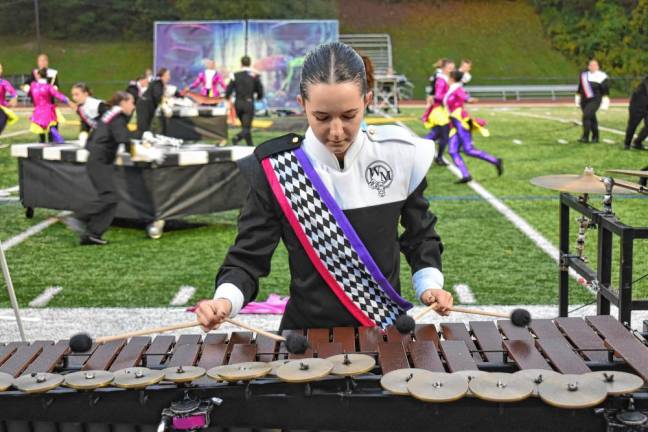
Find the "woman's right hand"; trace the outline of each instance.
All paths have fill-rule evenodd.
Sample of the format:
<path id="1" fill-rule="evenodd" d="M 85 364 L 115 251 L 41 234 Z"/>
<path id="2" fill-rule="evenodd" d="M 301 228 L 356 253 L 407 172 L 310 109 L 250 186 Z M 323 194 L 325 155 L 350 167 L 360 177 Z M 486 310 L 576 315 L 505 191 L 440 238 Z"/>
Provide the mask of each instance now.
<path id="1" fill-rule="evenodd" d="M 232 305 L 229 299 L 219 298 L 217 299 L 201 301 L 196 308 L 195 312 L 197 321 L 201 324 L 201 328 L 206 332 L 218 328 L 226 318 L 228 318 L 232 309 Z"/>

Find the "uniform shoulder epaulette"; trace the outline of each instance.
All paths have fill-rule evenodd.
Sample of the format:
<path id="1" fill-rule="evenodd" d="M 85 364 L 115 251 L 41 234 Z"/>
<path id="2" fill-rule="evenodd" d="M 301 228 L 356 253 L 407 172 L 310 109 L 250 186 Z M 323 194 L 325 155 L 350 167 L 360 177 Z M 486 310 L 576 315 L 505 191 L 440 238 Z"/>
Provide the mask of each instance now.
<path id="1" fill-rule="evenodd" d="M 417 139 L 419 138 L 406 128 L 396 125 L 389 125 L 373 126 L 367 126 L 366 132 L 368 137 L 371 141 L 378 142 L 397 141 L 410 144 L 415 145 Z"/>
<path id="2" fill-rule="evenodd" d="M 303 137 L 293 133 L 291 133 L 267 141 L 258 146 L 254 151 L 256 158 L 260 161 L 270 156 L 281 152 L 298 148 L 301 144 L 303 140 Z"/>

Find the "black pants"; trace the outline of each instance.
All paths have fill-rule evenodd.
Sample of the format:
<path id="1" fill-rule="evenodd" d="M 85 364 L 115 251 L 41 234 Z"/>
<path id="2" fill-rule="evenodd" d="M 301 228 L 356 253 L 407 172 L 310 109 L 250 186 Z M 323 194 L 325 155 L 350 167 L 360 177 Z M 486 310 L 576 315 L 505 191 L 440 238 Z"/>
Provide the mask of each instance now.
<path id="1" fill-rule="evenodd" d="M 437 138 L 438 150 L 436 156 L 437 159 L 442 159 L 444 152 L 448 145 L 449 140 L 450 124 L 442 126 L 434 126 L 437 131 Z"/>
<path id="2" fill-rule="evenodd" d="M 139 98 L 137 105 L 136 103 L 137 127 L 137 132 L 136 137 L 141 138 L 142 134 L 147 131 L 150 131 L 152 122 L 154 117 L 155 113 L 157 107 L 153 106 L 151 102 L 147 100 Z"/>
<path id="3" fill-rule="evenodd" d="M 642 120 L 644 121 L 644 125 L 635 141 L 635 145 L 641 144 L 648 136 L 648 110 L 644 107 L 634 106 L 630 103 L 629 110 L 629 117 L 626 130 L 624 146 L 627 148 L 631 147 L 633 137 L 636 130 Z"/>
<path id="4" fill-rule="evenodd" d="M 589 140 L 591 132 L 591 136 L 592 140 L 599 140 L 599 131 L 596 113 L 601 104 L 602 98 L 597 96 L 583 101 L 581 103 L 581 108 L 583 113 L 582 117 L 583 131 L 582 139 Z"/>
<path id="5" fill-rule="evenodd" d="M 118 204 L 118 197 L 113 183 L 114 165 L 90 159 L 86 165 L 88 175 L 96 193 L 96 197 L 90 202 L 80 211 L 75 216 L 86 223 L 86 234 L 97 237 L 101 237 L 105 231 L 109 228 L 114 218 Z"/>
<path id="6" fill-rule="evenodd" d="M 52 128 L 57 128 L 58 130 L 58 123 L 54 123 L 50 128 L 50 132 L 47 133 L 39 134 L 39 142 L 42 143 L 50 143 L 54 142 L 54 138 L 51 131 Z"/>
<path id="7" fill-rule="evenodd" d="M 4 111 L 1 108 L 0 111 L 0 133 L 1 135 L 6 126 L 8 121 L 8 118 Z"/>
<path id="8" fill-rule="evenodd" d="M 233 140 L 235 144 L 243 138 L 248 146 L 253 146 L 253 143 L 251 133 L 251 127 L 254 116 L 254 103 L 251 101 L 237 101 L 235 103 L 235 108 L 236 114 L 241 124 L 242 131 L 234 137 Z"/>

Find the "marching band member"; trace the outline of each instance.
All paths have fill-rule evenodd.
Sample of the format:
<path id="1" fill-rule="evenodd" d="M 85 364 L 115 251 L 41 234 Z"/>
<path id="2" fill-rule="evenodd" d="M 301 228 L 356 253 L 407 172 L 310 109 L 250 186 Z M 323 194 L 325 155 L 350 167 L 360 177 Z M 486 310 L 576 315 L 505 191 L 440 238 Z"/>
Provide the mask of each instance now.
<path id="1" fill-rule="evenodd" d="M 34 110 L 30 119 L 31 123 L 30 130 L 39 136 L 40 142 L 49 142 L 62 143 L 64 141 L 58 130 L 58 126 L 59 122 L 56 107 L 54 100 L 57 99 L 74 109 L 75 105 L 64 95 L 57 90 L 53 85 L 47 81 L 47 69 L 41 69 L 37 72 L 38 80 L 32 83 L 29 88 L 29 93 L 34 105 Z"/>
<path id="2" fill-rule="evenodd" d="M 425 138 L 438 141 L 438 149 L 435 161 L 436 165 L 444 166 L 448 164 L 443 160 L 443 154 L 448 143 L 449 138 L 450 124 L 448 113 L 443 104 L 443 99 L 448 90 L 449 86 L 448 82 L 450 73 L 455 69 L 455 63 L 448 59 L 442 59 L 437 63 L 438 69 L 433 82 L 433 94 L 431 97 L 431 103 L 423 114 L 422 119 L 426 127 L 431 130 Z"/>
<path id="3" fill-rule="evenodd" d="M 607 74 L 601 71 L 597 59 L 591 59 L 588 65 L 588 70 L 582 72 L 579 77 L 579 83 L 575 103 L 580 106 L 583 114 L 582 119 L 583 133 L 578 142 L 589 143 L 591 133 L 591 143 L 599 143 L 599 131 L 596 113 L 600 107 L 606 111 L 609 106 L 609 91 L 608 78 Z"/>
<path id="4" fill-rule="evenodd" d="M 469 59 L 465 58 L 461 60 L 460 66 L 458 70 L 463 73 L 462 82 L 464 85 L 471 81 L 472 77 L 470 73 L 470 72 L 472 68 L 472 61 Z"/>
<path id="5" fill-rule="evenodd" d="M 0 63 L 0 135 L 1 135 L 6 126 L 13 124 L 18 121 L 18 116 L 8 107 L 15 107 L 17 103 L 17 94 L 14 88 L 10 82 L 2 78 L 3 72 L 3 67 Z"/>
<path id="6" fill-rule="evenodd" d="M 49 57 L 45 54 L 40 54 L 37 58 L 37 68 L 33 69 L 31 76 L 27 79 L 24 86 L 27 87 L 36 82 L 40 79 L 38 72 L 39 71 L 44 69 L 46 72 L 46 76 L 45 78 L 49 84 L 51 84 L 56 90 L 59 87 L 58 72 L 57 70 L 49 67 Z M 28 93 L 28 88 L 25 88 L 25 92 Z"/>
<path id="7" fill-rule="evenodd" d="M 477 101 L 471 98 L 463 88 L 463 73 L 457 70 L 450 73 L 450 87 L 444 98 L 443 102 L 449 113 L 452 126 L 451 137 L 449 141 L 449 153 L 462 175 L 462 178 L 456 183 L 466 183 L 471 182 L 472 178 L 461 156 L 461 151 L 468 156 L 480 159 L 492 164 L 497 168 L 498 177 L 503 173 L 503 163 L 501 159 L 497 158 L 482 150 L 473 147 L 472 130 L 478 130 L 487 136 L 488 132 L 484 129 L 485 123 L 482 119 L 471 118 L 464 108 L 464 103 Z"/>
<path id="8" fill-rule="evenodd" d="M 135 80 L 130 81 L 126 91 L 132 95 L 136 104 L 140 97 L 147 89 L 149 84 L 149 79 L 146 75 L 142 75 Z"/>
<path id="9" fill-rule="evenodd" d="M 156 111 L 165 96 L 167 86 L 171 79 L 171 72 L 166 68 L 161 68 L 158 72 L 155 79 L 153 79 L 145 91 L 138 100 L 136 105 L 137 121 L 137 134 L 141 137 L 144 132 L 149 131 Z M 174 96 L 181 96 L 181 92 L 175 91 Z"/>
<path id="10" fill-rule="evenodd" d="M 271 258 L 280 239 L 288 250 L 291 276 L 290 296 L 280 328 L 328 328 L 336 326 L 386 326 L 411 306 L 400 294 L 400 253 L 404 254 L 411 268 L 417 297 L 427 304 L 437 301 L 439 313 L 446 314 L 453 303 L 451 294 L 443 289 L 441 262 L 442 243 L 434 228 L 437 219 L 428 209 L 429 203 L 425 197 L 426 175 L 434 157 L 434 146 L 396 125 L 360 128 L 365 109 L 371 100 L 362 59 L 350 46 L 337 42 L 318 46 L 306 56 L 301 75 L 299 102 L 305 110 L 309 126 L 304 137 L 290 134 L 266 142 L 255 149 L 255 153 L 243 161 L 241 168 L 250 181 L 251 188 L 238 220 L 238 235 L 217 274 L 214 299 L 201 301 L 196 309 L 197 318 L 205 328 L 216 328 L 226 317 L 236 315 L 243 305 L 255 299 L 259 289 L 259 278 L 270 273 Z M 398 223 L 405 229 L 399 237 Z"/>
<path id="11" fill-rule="evenodd" d="M 118 204 L 118 199 L 113 180 L 114 164 L 119 146 L 123 144 L 130 150 L 130 133 L 127 127 L 135 107 L 132 95 L 124 91 L 120 91 L 115 94 L 110 102 L 111 108 L 102 115 L 89 139 L 86 147 L 89 152 L 88 160 L 86 164 L 87 173 L 96 192 L 96 197 L 82 209 L 64 219 L 64 223 L 70 228 L 80 234 L 80 245 L 104 245 L 108 242 L 101 237 L 113 221 Z"/>
<path id="12" fill-rule="evenodd" d="M 234 137 L 232 141 L 234 146 L 243 138 L 248 146 L 253 146 L 253 142 L 251 132 L 251 127 L 255 113 L 254 100 L 259 100 L 263 99 L 264 91 L 259 75 L 250 68 L 251 62 L 250 57 L 246 55 L 241 58 L 242 69 L 233 74 L 227 87 L 225 96 L 229 104 L 232 94 L 235 94 L 234 108 L 237 116 L 241 124 L 241 132 Z"/>
<path id="13" fill-rule="evenodd" d="M 97 124 L 101 117 L 109 108 L 107 104 L 103 101 L 93 97 L 89 88 L 85 83 L 77 83 L 71 89 L 72 98 L 77 105 L 77 113 L 80 119 L 80 128 L 79 141 L 81 146 L 85 146 L 90 132 L 96 128 Z"/>
<path id="14" fill-rule="evenodd" d="M 631 97 L 629 105 L 629 115 L 624 144 L 625 151 L 631 148 L 641 150 L 647 150 L 643 143 L 648 136 L 648 75 L 634 91 Z M 644 124 L 633 144 L 632 142 L 635 131 L 643 119 Z"/>
<path id="15" fill-rule="evenodd" d="M 219 97 L 221 94 L 220 88 L 224 94 L 226 90 L 226 85 L 224 80 L 220 73 L 216 70 L 214 61 L 208 58 L 205 62 L 206 69 L 200 72 L 194 82 L 189 87 L 190 90 L 200 87 L 200 93 L 202 96 L 213 97 Z"/>

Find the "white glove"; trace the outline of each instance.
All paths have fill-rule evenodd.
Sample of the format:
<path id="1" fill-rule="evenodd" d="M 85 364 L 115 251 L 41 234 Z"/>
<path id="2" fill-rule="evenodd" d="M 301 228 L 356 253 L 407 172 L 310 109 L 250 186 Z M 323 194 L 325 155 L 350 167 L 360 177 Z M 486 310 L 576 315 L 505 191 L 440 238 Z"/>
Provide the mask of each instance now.
<path id="1" fill-rule="evenodd" d="M 165 117 L 169 118 L 173 116 L 173 109 L 166 104 L 165 104 L 161 106 L 161 108 L 162 112 Z"/>
<path id="2" fill-rule="evenodd" d="M 610 100 L 608 96 L 603 96 L 601 104 L 601 109 L 604 110 L 609 110 Z"/>
<path id="3" fill-rule="evenodd" d="M 81 131 L 78 137 L 79 144 L 81 147 L 85 147 L 88 139 L 88 133 L 84 131 L 82 133 Z"/>
<path id="4" fill-rule="evenodd" d="M 579 94 L 576 94 L 574 99 L 575 103 L 576 106 L 580 106 L 581 98 Z"/>

